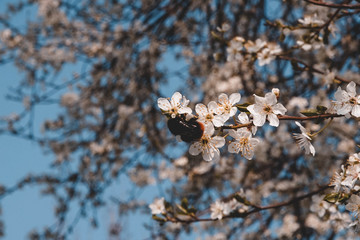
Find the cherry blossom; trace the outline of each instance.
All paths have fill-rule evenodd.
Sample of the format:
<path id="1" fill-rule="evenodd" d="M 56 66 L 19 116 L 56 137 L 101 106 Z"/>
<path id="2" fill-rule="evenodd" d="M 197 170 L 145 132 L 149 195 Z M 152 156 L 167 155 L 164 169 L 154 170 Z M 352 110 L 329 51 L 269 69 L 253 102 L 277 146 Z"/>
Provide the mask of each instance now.
<path id="1" fill-rule="evenodd" d="M 216 115 L 217 112 L 219 112 L 218 105 L 215 101 L 210 101 L 207 108 L 204 104 L 200 103 L 195 106 L 195 110 L 198 115 L 198 120 L 206 124 L 212 123 L 215 127 L 219 127 L 223 126 L 225 121 L 227 120 L 224 116 L 220 115 Z"/>
<path id="2" fill-rule="evenodd" d="M 235 139 L 235 141 L 229 144 L 228 149 L 229 152 L 233 153 L 237 153 L 241 152 L 241 153 L 246 159 L 250 160 L 252 159 L 254 154 L 254 150 L 256 146 L 260 141 L 256 138 L 252 138 L 251 134 L 250 130 L 249 132 L 246 128 L 241 128 L 236 131 L 234 130 L 229 131 L 229 135 Z"/>
<path id="3" fill-rule="evenodd" d="M 300 147 L 300 148 L 304 149 L 306 154 L 307 154 L 311 153 L 314 157 L 315 153 L 315 149 L 311 143 L 312 138 L 310 136 L 306 130 L 300 123 L 296 121 L 295 124 L 300 128 L 301 132 L 302 133 L 294 133 L 293 135 Z"/>
<path id="4" fill-rule="evenodd" d="M 351 115 L 355 116 L 356 117 L 360 117 L 360 96 L 356 94 L 356 85 L 354 82 L 350 82 L 346 87 L 346 91 L 341 89 L 341 87 L 339 87 L 334 96 L 335 96 L 336 101 L 334 102 L 335 104 L 335 108 L 337 112 L 337 114 L 344 115 L 351 113 Z"/>
<path id="5" fill-rule="evenodd" d="M 164 198 L 162 197 L 163 198 L 155 199 L 153 203 L 149 205 L 150 210 L 151 208 L 151 212 L 154 216 L 154 214 L 165 214 L 166 212 L 164 201 Z"/>
<path id="6" fill-rule="evenodd" d="M 238 61 L 242 60 L 243 57 L 242 56 L 241 51 L 243 48 L 244 39 L 240 37 L 235 37 L 230 41 L 229 45 L 226 50 L 228 54 L 227 59 L 228 62 L 234 61 Z"/>
<path id="7" fill-rule="evenodd" d="M 212 218 L 210 219 L 216 219 L 221 220 L 223 218 L 224 214 L 224 207 L 225 209 L 224 203 L 219 200 L 218 199 L 215 203 L 211 204 L 210 209 L 211 213 L 210 217 Z"/>
<path id="8" fill-rule="evenodd" d="M 346 209 L 352 212 L 354 212 L 355 217 L 359 215 L 360 213 L 360 197 L 358 195 L 354 194 L 352 195 L 351 195 L 350 199 L 347 205 L 346 204 Z"/>
<path id="9" fill-rule="evenodd" d="M 238 119 L 241 124 L 250 124 L 251 122 L 248 116 L 245 112 L 241 112 L 238 116 Z M 251 125 L 251 131 L 253 135 L 255 135 L 257 131 L 257 126 L 253 125 Z"/>
<path id="10" fill-rule="evenodd" d="M 158 105 L 161 110 L 166 114 L 170 115 L 173 119 L 174 118 L 179 114 L 191 114 L 192 112 L 191 108 L 187 107 L 188 103 L 189 105 L 189 100 L 186 99 L 184 95 L 184 98 L 181 93 L 177 92 L 175 92 L 172 97 L 170 101 L 166 98 L 159 98 L 158 101 Z"/>
<path id="11" fill-rule="evenodd" d="M 276 115 L 280 114 L 283 115 L 287 111 L 285 107 L 281 104 L 277 103 L 277 99 L 275 94 L 271 92 L 272 93 L 266 93 L 265 97 L 260 97 L 254 94 L 255 98 L 255 104 L 248 106 L 247 108 L 253 116 L 253 122 L 255 126 L 263 126 L 267 118 L 270 123 L 271 126 L 273 126 L 277 127 L 279 124 L 279 120 Z"/>
<path id="12" fill-rule="evenodd" d="M 242 96 L 238 93 L 234 93 L 229 96 L 231 97 L 228 97 L 228 95 L 224 93 L 223 93 L 219 95 L 218 100 L 219 102 L 218 113 L 224 115 L 225 118 L 227 119 L 235 115 L 237 111 L 237 108 L 233 106 L 240 101 L 241 97 Z"/>
<path id="13" fill-rule="evenodd" d="M 206 125 L 204 133 L 202 137 L 199 141 L 194 143 L 190 146 L 189 153 L 192 155 L 198 155 L 202 152 L 202 156 L 205 161 L 210 161 L 214 160 L 216 161 L 220 159 L 220 152 L 218 148 L 222 148 L 225 144 L 225 140 L 223 137 L 219 136 L 211 137 L 214 133 L 214 128 L 211 124 L 207 124 L 209 125 Z"/>

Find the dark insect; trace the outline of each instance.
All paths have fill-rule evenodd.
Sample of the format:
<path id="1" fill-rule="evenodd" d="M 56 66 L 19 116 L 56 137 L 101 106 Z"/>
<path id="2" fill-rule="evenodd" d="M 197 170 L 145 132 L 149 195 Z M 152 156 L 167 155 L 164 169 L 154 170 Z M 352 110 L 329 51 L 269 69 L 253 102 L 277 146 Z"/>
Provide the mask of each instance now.
<path id="1" fill-rule="evenodd" d="M 181 140 L 186 142 L 190 142 L 198 140 L 202 137 L 204 130 L 204 125 L 200 122 L 197 121 L 196 118 L 191 118 L 190 120 L 186 120 L 185 115 L 181 115 L 174 118 L 170 118 L 167 123 L 170 132 L 176 136 L 180 135 Z"/>

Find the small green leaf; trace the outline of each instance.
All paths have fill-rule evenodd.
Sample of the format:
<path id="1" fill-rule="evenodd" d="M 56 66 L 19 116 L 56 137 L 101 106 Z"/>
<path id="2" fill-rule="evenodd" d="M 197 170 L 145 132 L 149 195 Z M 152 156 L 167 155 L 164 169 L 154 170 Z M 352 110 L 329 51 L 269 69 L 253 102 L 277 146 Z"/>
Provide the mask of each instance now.
<path id="1" fill-rule="evenodd" d="M 152 219 L 157 220 L 155 221 L 162 222 L 163 223 L 167 221 L 165 218 L 162 218 L 158 216 L 154 215 L 152 215 Z"/>
<path id="2" fill-rule="evenodd" d="M 306 109 L 300 112 L 300 113 L 304 115 L 309 117 L 310 116 L 316 116 L 320 114 L 318 113 L 317 109 Z"/>
<path id="3" fill-rule="evenodd" d="M 325 114 L 325 113 L 327 109 L 327 107 L 319 105 L 316 107 L 317 112 L 320 114 Z"/>
<path id="4" fill-rule="evenodd" d="M 325 196 L 323 200 L 324 200 L 330 203 L 334 203 L 338 202 L 343 203 L 348 199 L 349 199 L 350 195 L 349 194 L 341 193 L 330 193 Z"/>
<path id="5" fill-rule="evenodd" d="M 237 104 L 235 105 L 238 109 L 240 112 L 250 113 L 249 112 L 247 109 L 248 106 L 252 104 L 249 103 L 245 103 L 241 104 Z"/>

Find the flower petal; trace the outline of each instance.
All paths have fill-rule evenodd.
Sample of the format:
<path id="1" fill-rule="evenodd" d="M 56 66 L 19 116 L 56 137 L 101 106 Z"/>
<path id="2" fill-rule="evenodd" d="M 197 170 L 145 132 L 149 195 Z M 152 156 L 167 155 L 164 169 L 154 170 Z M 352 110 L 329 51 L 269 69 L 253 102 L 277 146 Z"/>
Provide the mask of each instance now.
<path id="1" fill-rule="evenodd" d="M 224 125 L 225 121 L 224 117 L 220 115 L 216 115 L 216 117 L 215 115 L 212 121 L 215 127 L 220 127 Z"/>
<path id="2" fill-rule="evenodd" d="M 285 114 L 287 110 L 281 103 L 277 103 L 274 107 L 273 105 L 273 109 L 272 107 L 274 113 L 277 114 L 285 115 L 283 114 Z"/>
<path id="3" fill-rule="evenodd" d="M 222 103 L 220 104 L 225 105 L 229 103 L 228 97 L 227 94 L 223 93 L 221 93 L 218 98 L 219 103 Z"/>
<path id="4" fill-rule="evenodd" d="M 255 99 L 255 103 L 258 104 L 262 105 L 267 103 L 266 99 L 264 97 L 260 97 L 254 94 Z"/>
<path id="5" fill-rule="evenodd" d="M 217 136 L 215 137 L 210 140 L 211 144 L 213 144 L 216 148 L 220 148 L 224 146 L 225 144 L 225 138 L 223 137 Z"/>
<path id="6" fill-rule="evenodd" d="M 171 110 L 172 107 L 168 99 L 164 98 L 159 98 L 157 102 L 160 109 L 164 111 L 168 111 Z"/>
<path id="7" fill-rule="evenodd" d="M 275 105 L 277 103 L 277 99 L 275 94 L 271 92 L 265 94 L 266 103 L 270 105 Z"/>
<path id="8" fill-rule="evenodd" d="M 254 114 L 253 115 L 253 124 L 256 126 L 263 126 L 266 120 L 266 115 Z"/>
<path id="9" fill-rule="evenodd" d="M 342 104 L 344 105 L 339 105 L 337 108 L 337 114 L 342 115 L 344 115 L 348 113 L 352 110 L 352 106 L 349 104 Z"/>
<path id="10" fill-rule="evenodd" d="M 241 112 L 238 116 L 238 118 L 241 124 L 244 124 L 249 123 L 249 118 L 247 114 L 245 112 Z"/>
<path id="11" fill-rule="evenodd" d="M 239 144 L 236 140 L 236 142 L 231 142 L 228 146 L 228 151 L 231 153 L 239 153 L 240 149 Z"/>
<path id="12" fill-rule="evenodd" d="M 273 126 L 278 127 L 279 125 L 279 121 L 278 117 L 274 114 L 270 114 L 268 115 L 268 119 L 269 121 L 271 126 Z"/>
<path id="13" fill-rule="evenodd" d="M 179 92 L 175 92 L 171 98 L 171 105 L 174 107 L 180 105 L 180 102 L 182 98 L 182 96 Z"/>
<path id="14" fill-rule="evenodd" d="M 347 91 L 350 96 L 353 97 L 356 95 L 356 85 L 353 81 L 349 83 L 346 88 Z"/>
<path id="15" fill-rule="evenodd" d="M 201 146 L 200 142 L 196 142 L 194 143 L 190 146 L 189 151 L 190 154 L 195 156 L 202 152 L 203 151 L 202 144 Z"/>
<path id="16" fill-rule="evenodd" d="M 241 96 L 240 93 L 232 93 L 229 98 L 229 101 L 232 106 L 237 103 L 241 100 Z"/>
<path id="17" fill-rule="evenodd" d="M 216 113 L 218 111 L 219 105 L 214 101 L 212 101 L 208 103 L 208 111 L 211 113 Z"/>
<path id="18" fill-rule="evenodd" d="M 208 110 L 206 106 L 204 104 L 200 103 L 195 106 L 195 110 L 198 115 L 203 117 L 207 115 L 208 114 Z"/>
<path id="19" fill-rule="evenodd" d="M 248 105 L 247 110 L 252 114 L 256 114 L 255 109 L 254 111 L 255 104 L 253 104 L 249 106 Z"/>
<path id="20" fill-rule="evenodd" d="M 360 117 L 360 105 L 356 104 L 352 109 L 351 114 L 356 117 Z"/>
<path id="21" fill-rule="evenodd" d="M 203 156 L 202 154 L 204 160 L 207 161 L 213 161 L 211 160 L 218 161 L 220 158 L 220 152 L 217 148 L 213 147 L 210 146 L 210 147 L 204 149 L 203 154 Z"/>

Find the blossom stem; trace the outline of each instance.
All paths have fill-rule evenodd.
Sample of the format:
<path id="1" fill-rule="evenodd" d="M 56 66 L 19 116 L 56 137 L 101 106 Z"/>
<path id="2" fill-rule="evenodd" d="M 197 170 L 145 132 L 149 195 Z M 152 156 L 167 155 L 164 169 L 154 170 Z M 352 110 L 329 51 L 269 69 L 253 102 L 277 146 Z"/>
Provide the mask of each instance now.
<path id="1" fill-rule="evenodd" d="M 333 120 L 333 118 L 331 118 L 329 122 L 328 120 L 328 123 L 322 128 L 317 132 L 313 133 L 314 134 L 309 134 L 309 135 L 311 138 L 319 134 L 329 126 Z"/>

